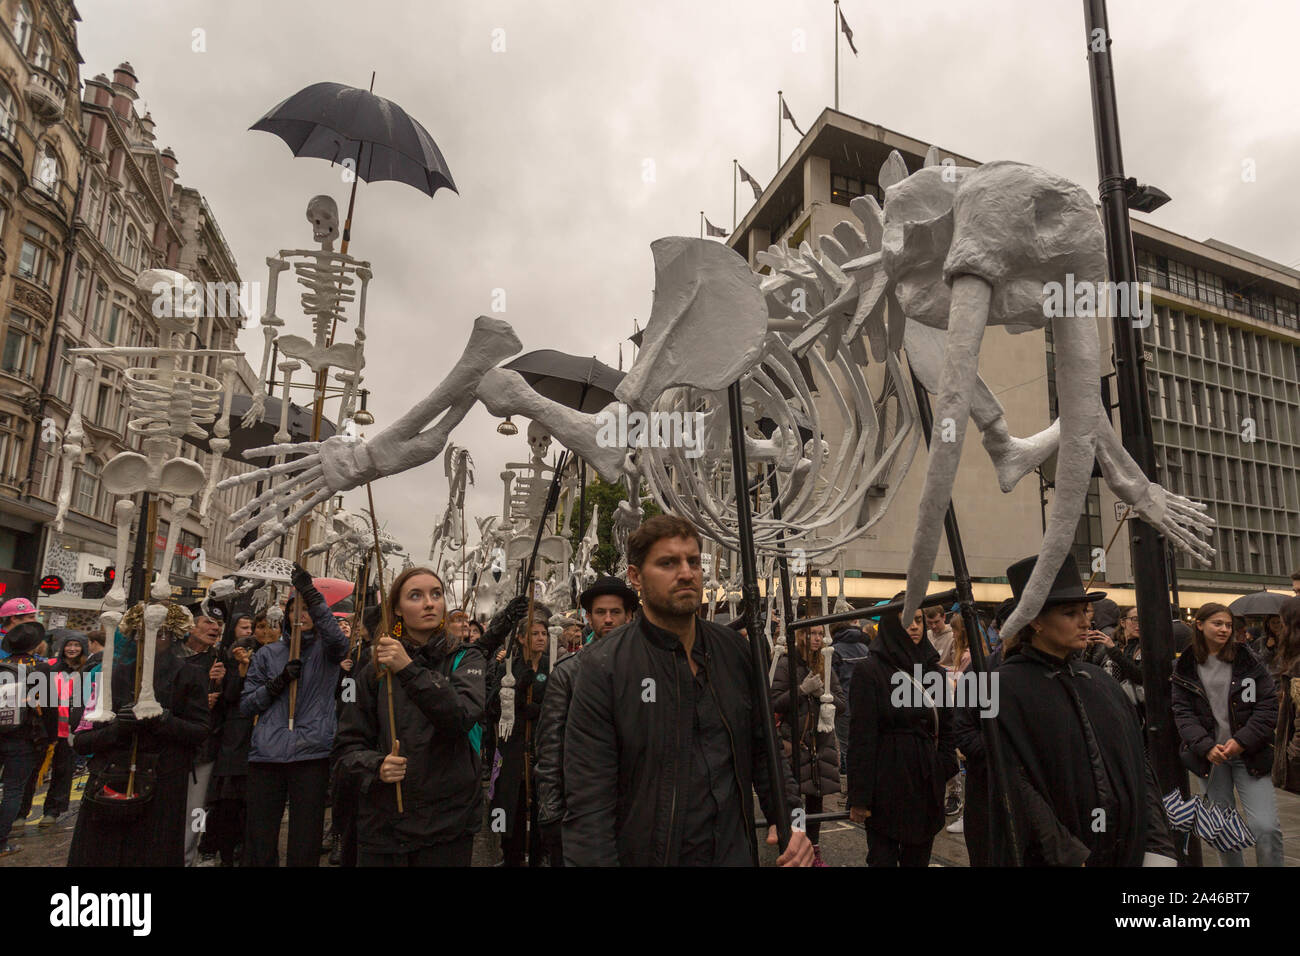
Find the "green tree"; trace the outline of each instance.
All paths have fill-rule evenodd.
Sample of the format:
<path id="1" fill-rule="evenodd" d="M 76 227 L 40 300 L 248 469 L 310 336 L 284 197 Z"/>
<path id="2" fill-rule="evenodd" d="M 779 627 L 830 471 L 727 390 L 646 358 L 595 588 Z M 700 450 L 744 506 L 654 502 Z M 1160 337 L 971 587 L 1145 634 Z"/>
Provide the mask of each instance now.
<path id="1" fill-rule="evenodd" d="M 578 516 L 579 501 L 575 499 L 570 514 L 570 539 L 576 554 L 594 506 L 599 505 L 597 532 L 599 544 L 593 556 L 592 566 L 600 574 L 614 574 L 618 558 L 617 551 L 612 542 L 613 519 L 618 505 L 625 497 L 625 487 L 623 483 L 607 483 L 589 470 L 585 498 L 585 512 Z M 646 518 L 663 513 L 656 503 L 650 501 L 642 506 Z"/>

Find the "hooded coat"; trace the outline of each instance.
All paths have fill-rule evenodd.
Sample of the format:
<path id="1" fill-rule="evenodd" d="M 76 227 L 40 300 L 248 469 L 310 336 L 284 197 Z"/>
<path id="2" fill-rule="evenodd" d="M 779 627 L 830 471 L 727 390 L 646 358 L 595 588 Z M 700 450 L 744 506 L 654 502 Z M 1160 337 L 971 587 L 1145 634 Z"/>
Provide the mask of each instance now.
<path id="1" fill-rule="evenodd" d="M 835 731 L 817 732 L 817 727 L 822 696 L 799 693 L 800 753 L 799 773 L 801 794 L 825 797 L 840 792 L 839 749 Z M 780 721 L 779 730 L 783 746 L 783 754 L 788 761 L 791 757 L 791 700 L 787 660 L 777 666 L 770 692 L 773 709 Z M 830 671 L 831 690 L 837 715 L 847 710 L 847 700 L 833 667 Z M 797 663 L 797 679 L 801 685 L 809 673 L 809 667 L 801 658 Z"/>
<path id="2" fill-rule="evenodd" d="M 137 764 L 153 763 L 156 768 L 156 790 L 140 819 L 125 823 L 106 817 L 91 801 L 82 800 L 69 852 L 68 866 L 183 866 L 187 828 L 186 795 L 194 753 L 208 734 L 207 679 L 180 659 L 172 648 L 156 657 L 154 683 L 155 695 L 165 714 L 136 726 L 136 734 L 117 720 L 94 725 L 91 729 L 74 734 L 72 745 L 77 754 L 90 755 L 89 768 L 92 783 L 114 760 L 121 765 L 130 761 L 133 737 L 138 737 Z M 113 667 L 113 701 L 132 701 L 135 666 L 133 653 Z"/>
<path id="3" fill-rule="evenodd" d="M 915 846 L 931 840 L 944 825 L 943 800 L 946 781 L 958 771 L 950 712 L 943 698 L 921 693 L 935 687 L 947 689 L 947 677 L 938 663 L 940 654 L 928 640 L 912 642 L 896 615 L 885 615 L 868 659 L 857 664 L 849 690 L 850 723 L 847 806 L 869 809 L 867 827 L 888 839 Z M 919 667 L 921 690 L 914 685 Z"/>
<path id="4" fill-rule="evenodd" d="M 1071 656 L 1061 659 L 1023 644 L 1018 646 L 997 671 L 1000 709 L 996 720 L 1012 791 L 1011 801 L 1023 847 L 1022 866 L 1140 866 L 1147 852 L 1173 858 L 1158 786 L 1147 762 L 1137 714 L 1119 684 L 1101 668 Z M 992 850 L 994 865 L 1013 865 L 1004 816 L 994 813 Z"/>
<path id="5" fill-rule="evenodd" d="M 358 783 L 357 837 L 359 850 L 377 854 L 401 854 L 452 841 L 480 829 L 482 810 L 479 755 L 469 736 L 483 715 L 485 691 L 483 657 L 476 643 L 449 649 L 446 631 L 439 631 L 421 646 L 402 641 L 412 661 L 392 678 L 379 679 L 371 655 L 355 671 L 356 702 L 343 703 L 334 748 L 341 772 Z M 379 780 L 379 769 L 395 735 L 401 746 L 400 755 L 407 759 L 406 775 L 402 783 L 403 813 L 397 814 L 396 787 Z M 388 722 L 389 679 L 392 687 L 395 730 Z"/>

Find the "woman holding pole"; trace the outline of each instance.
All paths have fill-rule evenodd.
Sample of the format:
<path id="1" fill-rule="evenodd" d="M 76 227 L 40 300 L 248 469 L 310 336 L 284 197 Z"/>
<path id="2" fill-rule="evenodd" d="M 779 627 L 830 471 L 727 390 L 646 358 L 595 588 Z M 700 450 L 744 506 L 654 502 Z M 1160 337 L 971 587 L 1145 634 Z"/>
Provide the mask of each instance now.
<path id="1" fill-rule="evenodd" d="M 343 703 L 334 750 L 342 772 L 358 781 L 357 837 L 359 866 L 470 866 L 474 834 L 480 829 L 482 808 L 477 733 L 485 699 L 484 660 L 475 643 L 455 647 L 445 627 L 446 604 L 443 581 L 435 572 L 419 567 L 406 569 L 396 579 L 383 605 L 389 625 L 374 643 L 374 654 L 355 669 L 355 701 Z"/>

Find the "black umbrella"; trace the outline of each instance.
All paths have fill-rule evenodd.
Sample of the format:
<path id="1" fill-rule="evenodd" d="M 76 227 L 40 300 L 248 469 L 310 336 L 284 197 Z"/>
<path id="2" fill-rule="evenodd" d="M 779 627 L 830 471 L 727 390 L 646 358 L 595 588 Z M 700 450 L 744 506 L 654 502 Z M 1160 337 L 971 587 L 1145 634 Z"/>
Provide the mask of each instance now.
<path id="1" fill-rule="evenodd" d="M 1243 617 L 1248 616 L 1262 616 L 1277 615 L 1281 613 L 1281 606 L 1283 602 L 1293 595 L 1289 595 L 1272 592 L 1265 590 L 1260 590 L 1245 595 L 1233 601 L 1229 606 L 1230 612 L 1235 616 Z"/>
<path id="2" fill-rule="evenodd" d="M 598 411 L 616 400 L 615 391 L 625 374 L 606 365 L 595 358 L 580 357 L 553 350 L 540 350 L 524 354 L 503 367 L 519 373 L 538 394 L 580 412 L 589 413 Z"/>
<path id="3" fill-rule="evenodd" d="M 334 163 L 350 162 L 356 172 L 342 237 L 342 252 L 347 253 L 357 180 L 372 182 L 388 180 L 406 183 L 432 196 L 440 187 L 457 191 L 444 157 L 426 129 L 395 103 L 372 92 L 332 82 L 314 83 L 289 97 L 258 120 L 250 129 L 274 133 L 287 143 L 296 157 L 322 158 Z"/>
<path id="4" fill-rule="evenodd" d="M 242 427 L 241 420 L 251 406 L 253 399 L 250 395 L 237 394 L 232 396 L 229 420 L 231 446 L 223 457 L 236 462 L 249 462 L 242 456 L 245 450 L 276 444 L 274 436 L 279 429 L 281 399 L 268 396 L 265 400 L 265 409 L 260 420 L 247 429 Z M 309 441 L 312 436 L 313 413 L 291 402 L 288 420 L 288 429 L 293 442 Z M 186 435 L 182 440 L 210 454 L 209 436 L 196 438 Z M 336 434 L 336 427 L 328 419 L 322 418 L 318 438 L 323 440 Z"/>

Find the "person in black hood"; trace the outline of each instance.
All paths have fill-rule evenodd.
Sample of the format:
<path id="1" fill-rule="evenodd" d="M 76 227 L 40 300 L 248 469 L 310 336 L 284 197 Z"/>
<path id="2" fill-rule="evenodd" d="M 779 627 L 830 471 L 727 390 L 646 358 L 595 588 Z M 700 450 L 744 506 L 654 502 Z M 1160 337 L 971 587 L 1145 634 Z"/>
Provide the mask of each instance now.
<path id="1" fill-rule="evenodd" d="M 1085 591 L 1076 565 L 1067 557 L 1039 614 L 1017 634 L 1004 634 L 1004 662 L 996 672 L 999 712 L 996 719 L 1012 792 L 1010 800 L 1023 850 L 1021 860 L 1013 859 L 1005 814 L 994 811 L 992 849 L 995 864 L 1038 866 L 1108 866 L 1175 865 L 1158 786 L 1146 758 L 1136 712 L 1120 686 L 1106 671 L 1079 658 L 1087 643 L 1087 606 L 1105 594 Z M 1006 570 L 1013 593 L 1018 601 L 1037 561 L 1031 556 Z"/>
<path id="2" fill-rule="evenodd" d="M 191 620 L 184 608 L 171 604 L 158 635 L 154 674 L 154 693 L 164 711 L 158 716 L 137 720 L 131 701 L 135 698 L 136 644 L 129 638 L 141 624 L 140 605 L 124 616 L 115 648 L 112 691 L 117 708 L 115 719 L 74 734 L 72 745 L 77 753 L 90 754 L 90 774 L 69 849 L 68 866 L 182 866 L 191 820 L 186 817 L 186 789 L 195 752 L 208 734 L 207 676 L 169 651 L 170 642 L 187 634 Z M 139 818 L 126 818 L 110 792 L 126 792 L 129 769 L 134 763 L 136 791 L 153 788 L 153 795 L 140 809 Z"/>
<path id="3" fill-rule="evenodd" d="M 563 851 L 567 865 L 612 866 L 756 866 L 759 862 L 754 816 L 754 791 L 770 821 L 779 812 L 772 777 L 782 786 L 791 809 L 799 807 L 800 795 L 786 760 L 778 756 L 777 772 L 770 775 L 762 709 L 768 706 L 766 679 L 756 685 L 748 644 L 735 631 L 698 618 L 703 592 L 699 533 L 686 519 L 667 514 L 650 517 L 628 538 L 628 582 L 641 591 L 642 609 L 633 621 L 582 650 L 565 729 L 562 773 L 566 810 L 562 831 Z M 795 829 L 778 865 L 812 866 L 813 849 L 805 833 Z M 768 844 L 778 843 L 775 825 L 767 834 Z"/>
<path id="4" fill-rule="evenodd" d="M 947 680 L 936 649 L 925 637 L 924 618 L 919 609 L 906 629 L 897 614 L 884 614 L 869 656 L 856 665 L 850 686 L 850 719 L 847 803 L 852 821 L 867 824 L 867 866 L 928 866 L 934 837 L 944 824 L 944 785 L 958 770 L 950 716 L 945 697 Z"/>
<path id="5" fill-rule="evenodd" d="M 474 834 L 481 828 L 482 796 L 479 780 L 477 725 L 483 713 L 485 697 L 484 661 L 478 644 L 455 646 L 445 627 L 446 604 L 442 579 L 429 569 L 414 567 L 400 573 L 387 596 L 391 633 L 376 636 L 373 655 L 354 670 L 356 702 L 344 702 L 333 749 L 341 770 L 358 782 L 357 834 L 359 866 L 470 866 Z M 403 810 L 397 813 L 397 783 L 401 784 Z M 393 723 L 389 721 L 388 694 L 392 694 Z"/>

